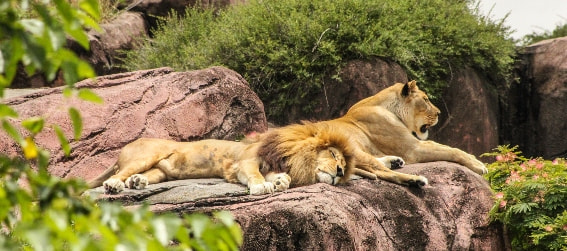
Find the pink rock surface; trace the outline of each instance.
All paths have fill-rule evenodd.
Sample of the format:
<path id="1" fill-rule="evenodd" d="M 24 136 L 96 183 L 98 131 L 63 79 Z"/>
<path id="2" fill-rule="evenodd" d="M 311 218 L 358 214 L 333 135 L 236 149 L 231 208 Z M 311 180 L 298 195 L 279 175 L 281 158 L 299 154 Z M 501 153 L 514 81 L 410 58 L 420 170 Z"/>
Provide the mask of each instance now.
<path id="1" fill-rule="evenodd" d="M 244 236 L 243 250 L 452 250 L 509 250 L 501 224 L 489 222 L 488 213 L 493 204 L 492 194 L 485 179 L 462 166 L 446 161 L 408 165 L 398 171 L 423 175 L 429 179 L 430 184 L 421 189 L 402 186 L 379 180 L 355 180 L 346 185 L 335 186 L 320 184 L 295 188 L 271 195 L 253 196 L 247 195 L 245 186 L 223 183 L 222 180 L 212 181 L 208 179 L 175 181 L 152 185 L 143 190 L 127 190 L 120 195 L 105 196 L 110 200 L 118 200 L 128 204 L 149 203 L 152 210 L 159 212 L 169 211 L 181 214 L 222 210 L 230 211 L 242 228 Z M 98 188 L 98 193 L 102 192 L 102 188 Z"/>

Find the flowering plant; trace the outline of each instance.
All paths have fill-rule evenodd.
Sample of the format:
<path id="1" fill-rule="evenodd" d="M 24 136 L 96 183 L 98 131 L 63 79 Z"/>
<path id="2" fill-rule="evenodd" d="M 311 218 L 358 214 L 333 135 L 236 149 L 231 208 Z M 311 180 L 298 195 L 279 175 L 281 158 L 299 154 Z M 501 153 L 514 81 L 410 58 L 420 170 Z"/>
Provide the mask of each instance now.
<path id="1" fill-rule="evenodd" d="M 491 219 L 505 224 L 511 241 L 512 248 L 520 250 L 530 249 L 541 250 L 567 250 L 567 167 L 565 159 L 546 160 L 539 158 L 528 159 L 520 155 L 522 153 L 516 147 L 500 146 L 492 153 L 487 153 L 482 156 L 494 156 L 496 161 L 488 165 L 489 172 L 485 176 L 488 180 L 494 193 L 495 203 L 490 212 Z"/>

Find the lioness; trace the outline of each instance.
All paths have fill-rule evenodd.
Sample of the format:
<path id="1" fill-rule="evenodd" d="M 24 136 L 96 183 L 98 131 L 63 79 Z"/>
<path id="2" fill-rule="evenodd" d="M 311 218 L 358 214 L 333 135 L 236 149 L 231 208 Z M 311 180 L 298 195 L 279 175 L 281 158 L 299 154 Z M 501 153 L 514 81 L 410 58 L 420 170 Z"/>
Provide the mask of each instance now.
<path id="1" fill-rule="evenodd" d="M 371 161 L 376 157 L 391 155 L 399 156 L 409 163 L 415 163 L 437 161 L 449 161 L 459 163 L 480 174 L 487 173 L 487 169 L 484 164 L 471 155 L 461 150 L 427 140 L 429 128 L 437 124 L 440 110 L 432 104 L 425 93 L 419 89 L 415 81 L 411 81 L 406 84 L 398 83 L 383 90 L 372 96 L 362 100 L 352 106 L 345 115 L 337 119 L 313 123 L 310 127 L 321 128 L 318 130 L 332 130 L 348 136 L 350 146 L 354 149 L 354 154 L 362 161 L 357 161 L 355 173 L 365 171 L 374 174 L 379 178 L 400 184 L 414 184 L 423 185 L 427 184 L 427 180 L 423 177 L 418 178 L 404 175 L 388 170 L 378 163 Z"/>
<path id="2" fill-rule="evenodd" d="M 115 165 L 108 169 L 98 177 L 88 183 L 90 187 L 104 186 L 106 193 L 118 193 L 126 188 L 143 189 L 148 185 L 169 180 L 196 178 L 211 178 L 216 177 L 223 178 L 230 182 L 241 183 L 248 186 L 250 194 L 262 194 L 285 190 L 289 187 L 323 182 L 333 185 L 348 179 L 350 172 L 346 165 L 348 160 L 331 142 L 319 141 L 310 141 L 316 145 L 304 146 L 301 152 L 295 155 L 301 155 L 301 160 L 286 167 L 275 170 L 271 168 L 256 155 L 260 143 L 248 143 L 220 140 L 205 140 L 190 142 L 177 142 L 169 140 L 149 138 L 141 138 L 127 145 L 123 148 Z"/>

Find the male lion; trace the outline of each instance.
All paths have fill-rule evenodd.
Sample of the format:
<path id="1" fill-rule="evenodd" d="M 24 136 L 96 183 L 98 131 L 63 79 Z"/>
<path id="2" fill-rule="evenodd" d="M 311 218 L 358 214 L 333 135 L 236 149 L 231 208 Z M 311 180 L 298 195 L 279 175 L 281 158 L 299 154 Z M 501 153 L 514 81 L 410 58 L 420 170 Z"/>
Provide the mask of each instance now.
<path id="1" fill-rule="evenodd" d="M 389 170 L 377 162 L 372 162 L 372 158 L 388 155 L 400 156 L 408 163 L 415 163 L 437 161 L 449 161 L 459 163 L 480 174 L 487 173 L 487 169 L 484 164 L 471 155 L 461 150 L 427 140 L 429 127 L 437 124 L 440 110 L 432 104 L 425 93 L 419 89 L 415 81 L 411 81 L 406 84 L 398 83 L 354 104 L 342 118 L 314 123 L 308 126 L 327 130 L 331 129 L 348 136 L 350 146 L 354 149 L 353 153 L 356 157 L 356 168 L 355 173 L 364 172 L 369 172 L 382 179 L 400 184 L 412 185 L 416 184 L 421 186 L 427 184 L 427 180 L 423 177 L 407 176 Z"/>
<path id="2" fill-rule="evenodd" d="M 169 140 L 148 138 L 141 138 L 127 145 L 123 148 L 115 165 L 108 169 L 98 177 L 88 183 L 90 187 L 104 186 L 106 193 L 118 193 L 126 188 L 143 189 L 148 185 L 169 180 L 196 178 L 209 178 L 218 177 L 234 183 L 241 183 L 248 186 L 251 194 L 262 194 L 285 190 L 289 187 L 312 184 L 319 182 L 335 184 L 348 180 L 351 172 L 347 164 L 350 160 L 350 156 L 344 156 L 342 151 L 337 148 L 344 149 L 345 140 L 341 138 L 335 139 L 308 136 L 303 138 L 303 142 L 295 141 L 294 145 L 298 147 L 287 151 L 295 161 L 284 166 L 273 169 L 257 156 L 257 151 L 261 144 L 259 139 L 253 139 L 248 143 L 210 139 L 192 142 L 177 142 Z"/>

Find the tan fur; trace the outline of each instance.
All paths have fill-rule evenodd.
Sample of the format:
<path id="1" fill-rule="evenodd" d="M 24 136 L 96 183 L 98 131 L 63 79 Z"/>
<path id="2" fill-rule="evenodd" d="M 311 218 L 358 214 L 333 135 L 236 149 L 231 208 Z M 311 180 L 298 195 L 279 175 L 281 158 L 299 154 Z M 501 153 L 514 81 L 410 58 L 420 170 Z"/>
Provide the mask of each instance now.
<path id="1" fill-rule="evenodd" d="M 399 83 L 383 90 L 375 95 L 362 100 L 352 106 L 344 116 L 334 120 L 318 123 L 318 126 L 333 128 L 348 136 L 352 147 L 363 152 L 359 157 L 368 160 L 372 157 L 379 157 L 387 155 L 399 156 L 409 163 L 417 163 L 435 161 L 449 161 L 459 163 L 480 174 L 488 172 L 484 164 L 471 155 L 461 150 L 427 140 L 428 128 L 437 124 L 440 111 L 429 100 L 426 94 L 419 89 L 415 81 L 411 81 L 406 84 Z M 405 183 L 406 177 L 386 171 L 375 163 L 357 163 L 358 168 L 375 174 L 379 177 L 398 183 Z"/>
<path id="2" fill-rule="evenodd" d="M 104 186 L 107 193 L 118 193 L 126 187 L 139 189 L 143 189 L 146 185 L 171 180 L 198 178 L 223 178 L 230 182 L 246 184 L 249 188 L 251 194 L 263 194 L 287 189 L 296 176 L 302 185 L 312 184 L 318 182 L 336 183 L 334 179 L 329 180 L 325 173 L 336 178 L 338 169 L 344 169 L 346 164 L 342 158 L 341 152 L 331 147 L 312 147 L 301 152 L 312 157 L 307 165 L 299 166 L 299 162 L 288 163 L 294 167 L 284 167 L 285 170 L 295 170 L 304 169 L 300 174 L 293 172 L 279 172 L 273 171 L 256 155 L 261 144 L 260 137 L 245 142 L 239 142 L 219 140 L 204 140 L 192 142 L 177 142 L 169 140 L 148 138 L 141 138 L 127 145 L 123 148 L 115 165 L 89 183 L 90 187 Z M 309 181 L 305 182 L 305 172 L 310 176 Z M 331 150 L 335 156 L 330 155 Z"/>

